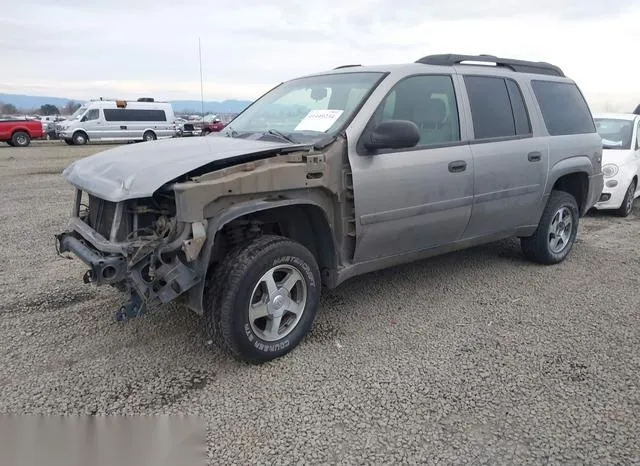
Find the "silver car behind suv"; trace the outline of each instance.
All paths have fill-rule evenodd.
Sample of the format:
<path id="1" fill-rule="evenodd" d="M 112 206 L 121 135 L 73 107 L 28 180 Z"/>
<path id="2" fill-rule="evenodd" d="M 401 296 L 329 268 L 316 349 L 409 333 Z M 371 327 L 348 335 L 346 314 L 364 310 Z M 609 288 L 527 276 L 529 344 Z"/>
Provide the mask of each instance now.
<path id="1" fill-rule="evenodd" d="M 322 287 L 334 288 L 349 278 L 378 269 L 513 236 L 520 237 L 524 256 L 543 265 L 563 261 L 575 243 L 579 219 L 599 198 L 603 185 L 601 169 L 602 143 L 579 87 L 554 65 L 488 56 L 430 55 L 408 64 L 381 66 L 350 65 L 288 81 L 266 93 L 235 118 L 222 132 L 201 138 L 183 138 L 114 148 L 71 164 L 63 174 L 77 191 L 69 229 L 56 237 L 59 253 L 71 252 L 88 265 L 85 283 L 114 285 L 129 297 L 118 313 L 120 318 L 141 314 L 150 303 L 179 302 L 203 316 L 203 326 L 209 338 L 241 360 L 259 364 L 293 350 L 313 324 Z"/>

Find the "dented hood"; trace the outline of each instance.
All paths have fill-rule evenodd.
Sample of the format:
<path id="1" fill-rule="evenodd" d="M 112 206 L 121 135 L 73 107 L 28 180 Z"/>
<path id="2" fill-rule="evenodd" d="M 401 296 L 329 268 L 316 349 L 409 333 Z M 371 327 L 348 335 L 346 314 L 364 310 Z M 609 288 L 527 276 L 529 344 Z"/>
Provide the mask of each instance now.
<path id="1" fill-rule="evenodd" d="M 270 142 L 215 136 L 179 138 L 146 142 L 121 146 L 76 161 L 63 170 L 63 175 L 69 183 L 85 191 L 103 199 L 115 202 L 135 198 L 150 197 L 161 186 L 183 175 L 213 162 L 236 158 L 241 162 L 242 156 L 273 153 L 283 148 L 294 148 L 307 146 L 281 142 Z"/>

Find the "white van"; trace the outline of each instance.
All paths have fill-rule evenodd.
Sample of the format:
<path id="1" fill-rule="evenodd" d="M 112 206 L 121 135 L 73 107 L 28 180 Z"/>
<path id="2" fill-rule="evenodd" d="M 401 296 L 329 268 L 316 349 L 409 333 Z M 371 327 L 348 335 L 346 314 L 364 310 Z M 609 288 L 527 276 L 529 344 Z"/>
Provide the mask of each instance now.
<path id="1" fill-rule="evenodd" d="M 172 104 L 165 102 L 157 102 L 150 98 L 141 98 L 136 101 L 116 100 L 93 100 L 82 105 L 67 121 L 63 122 L 56 127 L 58 137 L 69 144 L 82 145 L 90 141 L 149 141 L 161 138 L 170 138 L 175 136 L 176 132 L 175 120 Z"/>

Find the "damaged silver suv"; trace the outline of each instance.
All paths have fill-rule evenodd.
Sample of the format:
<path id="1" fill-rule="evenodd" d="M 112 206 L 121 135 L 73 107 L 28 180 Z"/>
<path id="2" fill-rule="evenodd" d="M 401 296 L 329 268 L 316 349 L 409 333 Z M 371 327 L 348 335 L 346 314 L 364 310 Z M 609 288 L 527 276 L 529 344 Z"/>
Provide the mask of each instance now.
<path id="1" fill-rule="evenodd" d="M 283 355 L 295 347 L 313 325 L 322 287 L 333 288 L 351 277 L 395 265 L 513 236 L 520 237 L 524 257 L 544 265 L 562 262 L 575 242 L 580 217 L 599 199 L 603 185 L 601 169 L 602 145 L 585 99 L 574 82 L 554 65 L 488 56 L 430 55 L 409 64 L 382 66 L 349 65 L 282 83 L 251 104 L 221 132 L 202 137 L 147 142 L 115 148 L 72 163 L 62 174 L 76 189 L 70 227 L 55 238 L 59 254 L 73 253 L 88 266 L 85 283 L 114 286 L 127 296 L 118 318 L 140 315 L 150 303 L 179 302 L 202 316 L 206 335 L 236 358 L 257 364 Z"/>

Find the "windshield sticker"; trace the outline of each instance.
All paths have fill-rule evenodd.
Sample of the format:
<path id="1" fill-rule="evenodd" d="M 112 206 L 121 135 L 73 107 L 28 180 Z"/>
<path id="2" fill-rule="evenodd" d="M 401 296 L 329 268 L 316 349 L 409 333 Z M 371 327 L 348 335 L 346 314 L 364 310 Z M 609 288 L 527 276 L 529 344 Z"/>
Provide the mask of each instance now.
<path id="1" fill-rule="evenodd" d="M 316 109 L 310 111 L 295 128 L 295 131 L 316 131 L 323 132 L 329 129 L 342 114 L 344 110 L 320 110 Z"/>

